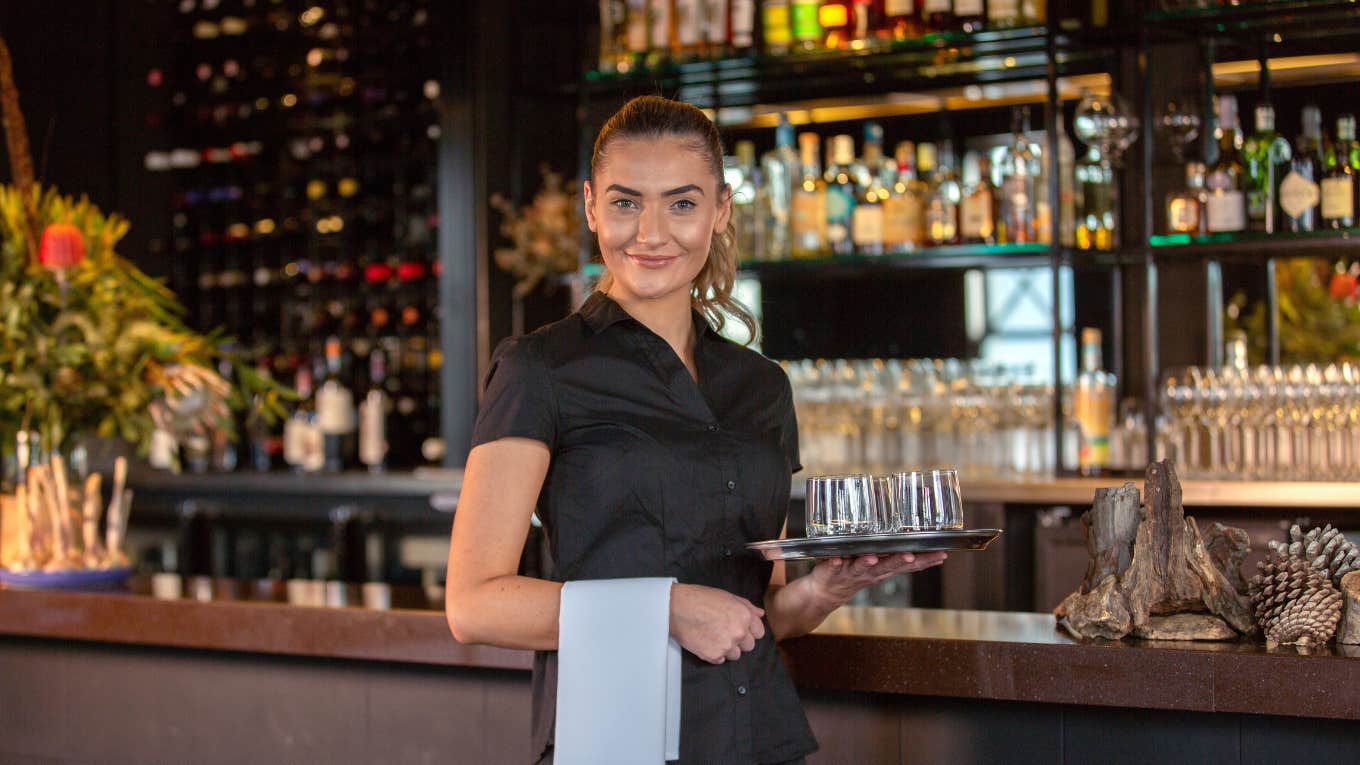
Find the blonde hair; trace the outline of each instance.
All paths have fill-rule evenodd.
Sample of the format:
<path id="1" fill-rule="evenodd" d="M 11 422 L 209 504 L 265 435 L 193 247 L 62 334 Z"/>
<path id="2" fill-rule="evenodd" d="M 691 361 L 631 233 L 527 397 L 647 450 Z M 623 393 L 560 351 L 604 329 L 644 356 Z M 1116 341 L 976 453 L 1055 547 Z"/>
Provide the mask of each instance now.
<path id="1" fill-rule="evenodd" d="M 629 101 L 605 122 L 595 142 L 591 160 L 592 184 L 607 159 L 608 148 L 613 141 L 624 139 L 674 137 L 684 140 L 705 157 L 721 189 L 724 185 L 722 141 L 716 125 L 699 109 L 691 105 L 655 96 L 642 96 Z M 730 218 L 724 230 L 713 235 L 707 260 L 692 284 L 691 304 L 715 330 L 722 331 L 730 314 L 744 324 L 752 341 L 758 336 L 759 325 L 753 314 L 732 296 L 740 255 L 737 249 L 735 224 Z M 606 269 L 597 286 L 600 291 L 607 292 L 612 284 L 612 276 Z"/>

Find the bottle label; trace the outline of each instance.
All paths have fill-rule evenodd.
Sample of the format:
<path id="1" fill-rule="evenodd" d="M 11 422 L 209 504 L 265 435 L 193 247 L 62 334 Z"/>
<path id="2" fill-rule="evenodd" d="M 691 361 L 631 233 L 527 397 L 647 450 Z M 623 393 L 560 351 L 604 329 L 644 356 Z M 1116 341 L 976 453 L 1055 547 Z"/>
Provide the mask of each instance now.
<path id="1" fill-rule="evenodd" d="M 923 210 L 919 199 L 904 194 L 891 197 L 883 203 L 884 224 L 883 239 L 885 246 L 898 247 L 905 245 L 919 246 L 923 238 Z"/>
<path id="2" fill-rule="evenodd" d="M 884 243 L 884 211 L 881 205 L 874 205 L 865 204 L 856 206 L 853 213 L 852 236 L 854 244 L 858 247 L 876 246 Z"/>
<path id="3" fill-rule="evenodd" d="M 823 196 L 818 193 L 799 192 L 792 199 L 792 232 L 798 247 L 805 250 L 821 249 L 824 245 L 821 234 L 825 205 Z"/>
<path id="4" fill-rule="evenodd" d="M 1090 381 L 1078 382 L 1074 403 L 1074 415 L 1080 436 L 1078 462 L 1080 468 L 1107 468 L 1110 463 L 1109 439 L 1113 417 L 1112 392 L 1109 387 L 1092 385 Z"/>
<path id="5" fill-rule="evenodd" d="M 984 15 L 984 5 L 983 0 L 955 0 L 953 10 L 956 17 L 979 17 Z M 993 0 L 993 4 L 997 1 Z"/>
<path id="6" fill-rule="evenodd" d="M 1209 194 L 1207 204 L 1207 220 L 1209 232 L 1234 232 L 1246 230 L 1246 213 L 1244 195 L 1240 190 L 1220 190 Z"/>
<path id="7" fill-rule="evenodd" d="M 792 41 L 789 8 L 786 4 L 770 3 L 764 6 L 762 10 L 762 17 L 764 40 L 767 46 L 776 48 L 787 47 Z"/>
<path id="8" fill-rule="evenodd" d="M 1280 188 L 1280 203 L 1283 210 L 1289 217 L 1297 219 L 1317 206 L 1320 200 L 1320 190 L 1318 184 L 1307 178 L 1295 170 L 1291 170 L 1282 182 Z"/>
<path id="9" fill-rule="evenodd" d="M 960 211 L 960 231 L 962 236 L 970 238 L 987 238 L 992 235 L 993 221 L 991 199 L 990 194 L 975 194 L 967 195 L 962 201 Z"/>
<path id="10" fill-rule="evenodd" d="M 690 47 L 698 45 L 704 38 L 704 0 L 676 0 L 675 5 L 677 37 L 678 42 L 681 46 Z"/>
<path id="11" fill-rule="evenodd" d="M 328 381 L 322 385 L 316 396 L 317 414 L 317 426 L 323 434 L 344 434 L 353 432 L 355 427 L 355 413 L 352 393 L 347 388 L 333 381 Z"/>
<path id="12" fill-rule="evenodd" d="M 792 37 L 799 42 L 820 42 L 822 29 L 818 19 L 820 3 L 816 0 L 792 0 Z"/>
<path id="13" fill-rule="evenodd" d="M 828 239 L 833 242 L 845 240 L 849 235 L 852 214 L 855 207 L 855 199 L 852 186 L 834 184 L 828 186 L 826 190 L 826 215 Z"/>
<path id="14" fill-rule="evenodd" d="M 886 15 L 893 17 L 910 16 L 914 15 L 915 9 L 915 0 L 886 0 L 885 7 Z"/>
<path id="15" fill-rule="evenodd" d="M 1342 177 L 1324 178 L 1321 183 L 1321 217 L 1331 220 L 1338 219 L 1348 219 L 1354 217 L 1354 205 L 1353 182 L 1352 176 L 1347 175 Z"/>
<path id="16" fill-rule="evenodd" d="M 379 391 L 370 391 L 360 406 L 359 417 L 359 429 L 358 450 L 360 463 L 367 465 L 381 465 L 385 458 L 388 448 L 385 430 L 385 406 L 384 395 Z"/>
<path id="17" fill-rule="evenodd" d="M 952 5 L 951 0 L 925 0 L 923 10 L 926 14 L 937 13 L 952 13 Z"/>
<path id="18" fill-rule="evenodd" d="M 1176 233 L 1198 233 L 1200 225 L 1200 210 L 1198 201 L 1192 198 L 1173 198 L 1168 207 L 1168 226 L 1170 231 Z"/>

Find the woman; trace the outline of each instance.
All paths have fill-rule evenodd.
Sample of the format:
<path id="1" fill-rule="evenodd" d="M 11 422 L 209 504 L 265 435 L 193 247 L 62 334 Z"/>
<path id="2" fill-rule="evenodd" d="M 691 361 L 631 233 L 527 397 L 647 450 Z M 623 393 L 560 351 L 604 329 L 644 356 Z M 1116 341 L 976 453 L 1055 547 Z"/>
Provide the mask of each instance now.
<path id="1" fill-rule="evenodd" d="M 560 582 L 587 579 L 675 576 L 670 605 L 670 634 L 684 649 L 680 759 L 697 763 L 773 763 L 798 761 L 817 747 L 774 641 L 807 633 L 862 587 L 897 574 L 939 564 L 943 553 L 827 560 L 785 587 L 784 571 L 743 550 L 743 543 L 778 536 L 784 525 L 791 474 L 801 469 L 789 382 L 776 364 L 717 335 L 726 310 L 754 330 L 755 321 L 730 295 L 736 268 L 730 189 L 723 182 L 721 141 L 714 124 L 693 106 L 645 96 L 628 103 L 604 125 L 595 144 L 584 200 L 588 226 L 597 236 L 607 274 L 577 314 L 498 347 L 487 381 L 451 537 L 445 607 L 452 634 L 460 641 L 535 650 L 533 752 L 550 762 L 554 714 Z M 519 557 L 535 508 L 548 535 L 558 582 L 516 576 Z"/>

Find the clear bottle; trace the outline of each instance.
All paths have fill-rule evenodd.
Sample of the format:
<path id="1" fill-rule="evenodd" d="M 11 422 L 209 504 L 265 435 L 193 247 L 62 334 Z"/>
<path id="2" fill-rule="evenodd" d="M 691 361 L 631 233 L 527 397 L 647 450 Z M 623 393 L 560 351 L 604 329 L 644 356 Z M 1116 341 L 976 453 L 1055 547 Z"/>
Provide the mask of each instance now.
<path id="1" fill-rule="evenodd" d="M 1209 169 L 1205 180 L 1208 193 L 1206 206 L 1207 230 L 1212 233 L 1245 231 L 1247 227 L 1246 204 L 1244 191 L 1246 184 L 1246 173 L 1240 150 L 1241 142 L 1239 132 L 1236 96 L 1226 95 L 1220 97 L 1218 103 L 1218 133 L 1219 143 L 1218 158 Z"/>
<path id="2" fill-rule="evenodd" d="M 742 259 L 763 259 L 762 246 L 762 222 L 757 202 L 757 173 L 754 142 L 742 139 L 735 144 L 736 158 L 730 167 L 727 181 L 732 187 L 732 213 L 736 230 L 738 257 Z"/>
<path id="3" fill-rule="evenodd" d="M 284 424 L 283 443 L 283 460 L 294 472 L 310 472 L 320 469 L 323 458 L 319 432 L 316 426 L 316 405 L 313 388 L 314 376 L 310 365 L 304 360 L 298 366 L 293 385 L 298 395 L 298 404 Z"/>
<path id="4" fill-rule="evenodd" d="M 926 185 L 918 179 L 915 167 L 916 159 L 916 148 L 909 140 L 898 144 L 895 151 L 895 179 L 889 190 L 889 196 L 883 203 L 884 227 L 884 247 L 886 252 L 896 254 L 911 252 L 924 246 L 925 238 L 924 218 Z"/>
<path id="5" fill-rule="evenodd" d="M 743 56 L 749 55 L 754 51 L 756 43 L 756 36 L 757 10 L 758 0 L 731 0 L 729 10 L 728 33 L 728 49 L 732 55 Z"/>
<path id="6" fill-rule="evenodd" d="M 1205 232 L 1207 223 L 1205 213 L 1207 194 L 1205 190 L 1205 165 L 1200 162 L 1188 162 L 1185 169 L 1186 184 L 1184 189 L 1170 193 L 1167 200 L 1167 229 L 1169 233 L 1197 235 Z"/>
<path id="7" fill-rule="evenodd" d="M 607 72 L 627 72 L 631 67 L 628 44 L 628 9 L 626 0 L 600 0 L 599 5 L 600 16 L 599 37 L 599 56 L 598 69 Z"/>
<path id="8" fill-rule="evenodd" d="M 1115 240 L 1115 183 L 1112 165 L 1096 146 L 1090 146 L 1086 155 L 1075 165 L 1074 172 L 1079 193 L 1080 205 L 1077 216 L 1076 235 L 1076 246 L 1080 249 L 1093 249 L 1106 250 L 1113 249 Z"/>
<path id="9" fill-rule="evenodd" d="M 826 183 L 821 174 L 819 151 L 820 138 L 816 133 L 806 132 L 798 136 L 801 171 L 801 182 L 793 189 L 791 209 L 791 253 L 794 258 L 813 258 L 825 256 L 827 247 L 826 232 Z"/>
<path id="10" fill-rule="evenodd" d="M 1074 386 L 1073 413 L 1079 437 L 1077 463 L 1079 472 L 1086 476 L 1100 476 L 1110 469 L 1110 435 L 1114 425 L 1116 380 L 1113 374 L 1103 370 L 1100 329 L 1084 328 L 1081 335 L 1081 349 L 1082 368 Z"/>
<path id="11" fill-rule="evenodd" d="M 650 65 L 655 66 L 668 59 L 673 57 L 678 47 L 678 41 L 673 2 L 675 0 L 648 0 L 649 53 L 647 58 Z"/>
<path id="12" fill-rule="evenodd" d="M 624 60 L 620 60 L 619 72 L 624 74 L 646 60 L 650 46 L 650 33 L 648 13 L 649 0 L 626 0 L 625 42 L 627 53 L 627 68 L 623 66 Z"/>
<path id="13" fill-rule="evenodd" d="M 706 0 L 673 0 L 672 11 L 674 15 L 674 39 L 673 56 L 682 60 L 692 59 L 704 54 L 706 46 L 705 28 L 706 12 Z"/>
<path id="14" fill-rule="evenodd" d="M 996 240 L 995 216 L 996 204 L 996 192 L 991 177 L 991 160 L 985 155 L 977 155 L 970 153 L 964 157 L 964 177 L 976 174 L 976 178 L 961 201 L 959 213 L 960 240 L 965 243 L 993 244 Z"/>
<path id="15" fill-rule="evenodd" d="M 930 181 L 925 214 L 927 242 L 932 245 L 949 245 L 958 243 L 958 209 L 961 199 L 961 188 L 953 170 L 952 144 L 946 140 L 938 153 L 935 144 L 923 143 L 918 146 L 918 165 L 921 171 Z"/>
<path id="16" fill-rule="evenodd" d="M 856 180 L 857 198 L 852 215 L 852 229 L 851 233 L 855 252 L 871 256 L 884 254 L 885 242 L 885 217 L 884 204 L 891 194 L 888 185 L 884 182 L 882 148 L 882 127 L 873 122 L 865 122 L 864 156 L 855 163 L 853 174 Z"/>
<path id="17" fill-rule="evenodd" d="M 800 160 L 794 145 L 794 130 L 786 116 L 781 114 L 775 131 L 776 147 L 761 157 L 760 183 L 757 191 L 759 206 L 763 219 L 763 247 L 756 257 L 771 260 L 783 260 L 791 255 L 791 215 L 794 184 L 801 178 Z"/>
<path id="18" fill-rule="evenodd" d="M 1342 115 L 1338 118 L 1336 140 L 1327 150 L 1325 157 L 1326 172 L 1321 184 L 1321 201 L 1320 210 L 1323 228 L 1332 229 L 1349 228 L 1356 226 L 1357 195 L 1360 191 L 1357 177 L 1360 173 L 1356 159 L 1360 157 L 1356 142 L 1356 123 L 1353 115 Z"/>
<path id="19" fill-rule="evenodd" d="M 854 211 L 857 201 L 857 183 L 853 173 L 854 155 L 853 136 L 842 134 L 833 137 L 831 160 L 827 172 L 826 199 L 826 235 L 828 245 L 834 255 L 849 255 L 854 253 L 854 245 L 851 233 Z"/>
<path id="20" fill-rule="evenodd" d="M 777 56 L 786 55 L 791 51 L 793 43 L 790 0 L 761 0 L 761 20 L 763 51 L 766 55 Z"/>
<path id="21" fill-rule="evenodd" d="M 704 14 L 702 28 L 705 55 L 711 58 L 720 58 L 731 54 L 732 32 L 731 28 L 733 4 L 728 0 L 702 0 Z"/>
<path id="22" fill-rule="evenodd" d="M 1321 153 L 1321 113 L 1317 105 L 1308 105 L 1301 111 L 1302 133 L 1279 186 L 1278 197 L 1283 229 L 1292 232 L 1306 232 L 1313 231 L 1318 227 L 1319 207 L 1321 196 L 1320 182 L 1324 171 Z"/>
<path id="23" fill-rule="evenodd" d="M 372 473 L 382 472 L 386 466 L 388 449 L 387 430 L 387 417 L 392 404 L 386 389 L 387 375 L 385 353 L 380 347 L 369 352 L 369 387 L 364 399 L 359 406 L 358 423 L 359 427 L 358 446 L 359 461 Z"/>
<path id="24" fill-rule="evenodd" d="M 356 427 L 356 416 L 353 393 L 343 380 L 343 347 L 340 338 L 332 335 L 325 343 L 325 362 L 326 376 L 316 395 L 317 426 L 323 437 L 324 462 L 323 469 L 327 472 L 339 472 L 345 469 L 353 453 L 351 443 Z"/>
<path id="25" fill-rule="evenodd" d="M 1036 212 L 1035 207 L 1036 183 L 1039 161 L 1033 145 L 1027 136 L 1028 126 L 1028 110 L 1022 107 L 1014 116 L 1014 140 L 1002 160 L 997 240 L 1004 243 L 1026 243 L 1036 241 Z"/>
<path id="26" fill-rule="evenodd" d="M 1251 231 L 1273 233 L 1279 229 L 1277 193 L 1283 165 L 1291 160 L 1292 150 L 1288 142 L 1275 129 L 1275 112 L 1270 104 L 1261 104 L 1256 107 L 1255 114 L 1256 131 L 1245 141 L 1244 154 L 1246 158 L 1248 191 L 1247 200 L 1248 226 Z"/>

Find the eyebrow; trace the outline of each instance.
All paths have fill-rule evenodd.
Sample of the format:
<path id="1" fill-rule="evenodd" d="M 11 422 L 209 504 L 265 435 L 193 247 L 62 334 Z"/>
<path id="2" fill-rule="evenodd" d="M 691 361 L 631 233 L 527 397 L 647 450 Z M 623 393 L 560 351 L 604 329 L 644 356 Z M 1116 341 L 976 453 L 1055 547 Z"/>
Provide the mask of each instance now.
<path id="1" fill-rule="evenodd" d="M 696 192 L 702 195 L 704 192 L 700 186 L 693 184 L 690 184 L 663 192 L 662 196 L 674 196 L 692 192 Z M 605 191 L 616 191 L 623 194 L 640 197 L 644 195 L 642 192 L 616 184 L 611 184 Z"/>

